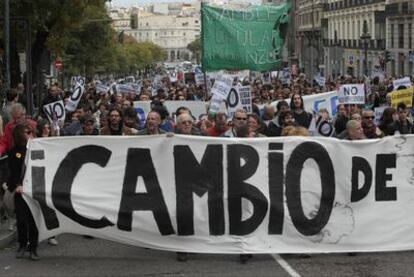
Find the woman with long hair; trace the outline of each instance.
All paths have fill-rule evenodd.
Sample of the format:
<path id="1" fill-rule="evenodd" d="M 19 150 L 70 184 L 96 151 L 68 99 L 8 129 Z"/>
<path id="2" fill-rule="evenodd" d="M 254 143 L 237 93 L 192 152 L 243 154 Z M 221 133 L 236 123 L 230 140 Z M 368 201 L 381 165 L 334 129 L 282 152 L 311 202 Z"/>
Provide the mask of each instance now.
<path id="1" fill-rule="evenodd" d="M 394 124 L 394 121 L 398 120 L 398 114 L 395 108 L 391 107 L 389 107 L 385 109 L 382 116 L 380 120 L 379 129 L 383 132 L 385 136 L 391 135 L 392 133 L 392 128 L 390 127 L 393 122 Z"/>
<path id="2" fill-rule="evenodd" d="M 30 124 L 24 123 L 16 126 L 13 131 L 14 146 L 8 153 L 8 162 L 10 175 L 8 181 L 8 189 L 11 191 L 15 191 L 15 209 L 16 215 L 19 247 L 16 254 L 16 258 L 23 258 L 27 247 L 30 253 L 30 260 L 36 260 L 40 259 L 37 253 L 38 237 L 38 231 L 30 209 L 22 196 L 23 190 L 22 184 L 23 180 L 24 163 L 26 154 L 26 146 L 29 139 L 33 138 L 34 134 L 33 130 Z"/>
<path id="3" fill-rule="evenodd" d="M 302 96 L 300 94 L 294 93 L 291 98 L 290 107 L 293 112 L 294 112 L 294 116 L 296 124 L 297 124 L 308 129 L 312 120 L 313 115 L 309 113 L 304 110 L 304 104 Z"/>

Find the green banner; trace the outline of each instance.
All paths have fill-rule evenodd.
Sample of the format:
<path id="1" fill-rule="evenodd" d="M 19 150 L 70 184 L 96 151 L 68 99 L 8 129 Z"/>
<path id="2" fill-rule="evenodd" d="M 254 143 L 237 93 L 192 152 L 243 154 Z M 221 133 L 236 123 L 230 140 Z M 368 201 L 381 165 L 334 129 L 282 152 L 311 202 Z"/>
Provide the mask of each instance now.
<path id="1" fill-rule="evenodd" d="M 229 70 L 239 70 L 248 69 L 256 71 L 269 71 L 279 68 L 281 61 L 281 51 L 284 37 L 286 33 L 289 18 L 288 14 L 290 9 L 290 4 L 283 4 L 276 6 L 265 5 L 261 6 L 255 5 L 240 9 L 233 9 L 203 4 L 202 9 L 202 32 L 203 54 L 202 64 L 205 71 L 210 71 L 226 69 Z"/>

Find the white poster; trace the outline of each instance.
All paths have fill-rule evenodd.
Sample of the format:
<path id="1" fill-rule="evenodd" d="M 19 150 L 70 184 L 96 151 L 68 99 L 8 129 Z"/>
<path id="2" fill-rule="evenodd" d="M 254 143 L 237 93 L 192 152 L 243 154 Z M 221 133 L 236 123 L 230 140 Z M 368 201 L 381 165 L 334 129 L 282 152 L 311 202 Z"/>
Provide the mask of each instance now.
<path id="1" fill-rule="evenodd" d="M 60 100 L 55 102 L 47 104 L 43 106 L 43 110 L 49 121 L 52 124 L 56 121 L 63 124 L 65 120 L 66 114 L 66 113 L 63 100 Z"/>
<path id="2" fill-rule="evenodd" d="M 226 100 L 227 104 L 227 113 L 229 118 L 231 119 L 234 117 L 235 113 L 238 109 L 244 109 L 247 113 L 251 113 L 252 111 L 252 106 L 251 91 L 250 86 L 234 86 L 230 91 Z"/>
<path id="3" fill-rule="evenodd" d="M 338 100 L 340 104 L 365 104 L 365 93 L 364 84 L 345 84 L 340 87 L 338 91 Z"/>
<path id="4" fill-rule="evenodd" d="M 211 90 L 211 94 L 216 95 L 221 98 L 224 99 L 226 99 L 229 93 L 233 83 L 233 79 L 231 76 L 227 75 L 220 75 L 222 76 L 217 76 L 217 77 L 214 82 L 213 86 Z"/>
<path id="5" fill-rule="evenodd" d="M 96 91 L 98 94 L 103 93 L 107 93 L 110 89 L 110 87 L 105 85 L 101 83 L 96 83 Z"/>
<path id="6" fill-rule="evenodd" d="M 319 75 L 315 75 L 314 79 L 320 87 L 324 87 L 326 83 L 326 78 L 324 76 L 317 74 Z"/>
<path id="7" fill-rule="evenodd" d="M 408 88 L 412 86 L 412 85 L 411 81 L 409 77 L 403 77 L 405 78 L 398 79 L 393 81 L 393 84 L 394 90 L 398 90 L 401 87 Z"/>
<path id="8" fill-rule="evenodd" d="M 377 126 L 381 123 L 381 119 L 383 115 L 385 109 L 389 107 L 385 106 L 381 106 L 383 107 L 378 107 L 374 108 L 374 112 L 375 116 L 374 122 Z"/>
<path id="9" fill-rule="evenodd" d="M 283 84 L 290 84 L 291 80 L 291 69 L 286 67 L 287 68 L 283 68 L 281 73 L 282 73 L 280 77 Z"/>
<path id="10" fill-rule="evenodd" d="M 84 79 L 80 78 L 76 81 L 76 83 L 67 103 L 65 107 L 66 110 L 70 112 L 71 112 L 75 111 L 84 92 L 85 88 L 85 86 Z"/>
<path id="11" fill-rule="evenodd" d="M 380 140 L 346 141 L 329 138 L 297 137 L 262 138 L 218 138 L 175 135 L 171 137 L 161 136 L 107 137 L 59 137 L 31 140 L 28 145 L 27 168 L 23 183 L 24 198 L 28 202 L 38 228 L 40 241 L 64 233 L 87 235 L 139 246 L 177 252 L 218 253 L 309 253 L 414 250 L 414 221 L 410 220 L 414 212 L 414 180 L 412 174 L 414 167 L 414 136 L 391 136 Z"/>

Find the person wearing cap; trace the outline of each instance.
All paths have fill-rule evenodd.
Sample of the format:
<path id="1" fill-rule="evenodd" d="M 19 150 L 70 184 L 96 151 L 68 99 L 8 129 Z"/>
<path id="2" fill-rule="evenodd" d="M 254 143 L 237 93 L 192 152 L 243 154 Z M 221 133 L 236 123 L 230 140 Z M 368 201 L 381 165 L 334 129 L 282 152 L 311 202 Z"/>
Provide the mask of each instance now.
<path id="1" fill-rule="evenodd" d="M 82 128 L 81 131 L 80 135 L 99 135 L 99 132 L 97 128 L 95 128 L 95 118 L 91 115 L 86 115 L 82 117 L 81 116 L 80 123 Z"/>

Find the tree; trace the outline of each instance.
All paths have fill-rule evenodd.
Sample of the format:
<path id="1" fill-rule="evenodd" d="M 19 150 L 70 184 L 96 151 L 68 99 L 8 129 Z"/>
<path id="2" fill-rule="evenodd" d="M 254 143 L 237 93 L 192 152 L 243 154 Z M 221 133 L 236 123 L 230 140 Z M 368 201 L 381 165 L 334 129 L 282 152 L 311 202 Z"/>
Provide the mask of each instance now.
<path id="1" fill-rule="evenodd" d="M 201 39 L 199 38 L 197 38 L 197 39 L 187 45 L 187 49 L 193 53 L 196 57 L 197 64 L 199 64 L 200 60 L 201 51 L 202 51 Z"/>
<path id="2" fill-rule="evenodd" d="M 64 55 L 64 51 L 65 40 L 72 31 L 78 29 L 84 22 L 86 18 L 85 13 L 88 9 L 105 10 L 105 0 L 75 0 L 71 1 L 59 0 L 54 1 L 44 0 L 36 0 L 32 1 L 20 0 L 10 1 L 10 9 L 11 17 L 21 17 L 26 19 L 30 22 L 32 33 L 32 76 L 37 76 L 37 72 L 41 70 L 41 65 L 40 61 L 43 54 L 49 50 L 56 56 Z"/>

